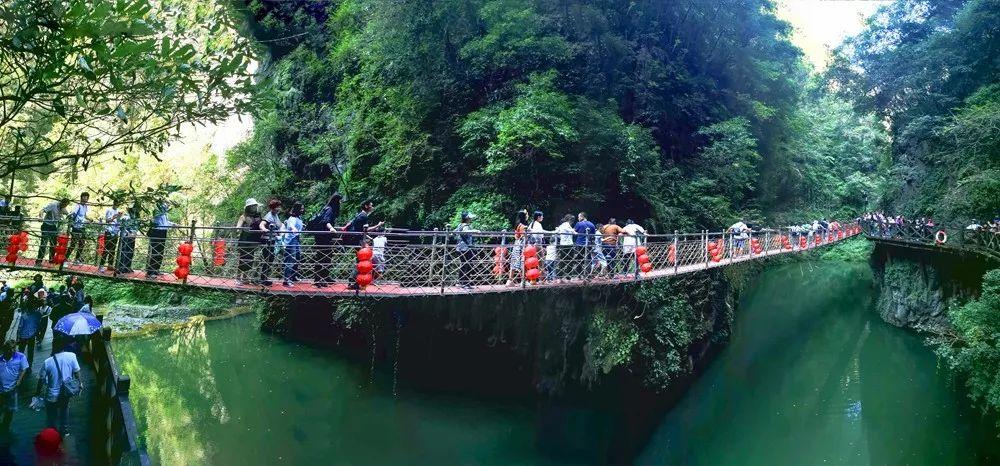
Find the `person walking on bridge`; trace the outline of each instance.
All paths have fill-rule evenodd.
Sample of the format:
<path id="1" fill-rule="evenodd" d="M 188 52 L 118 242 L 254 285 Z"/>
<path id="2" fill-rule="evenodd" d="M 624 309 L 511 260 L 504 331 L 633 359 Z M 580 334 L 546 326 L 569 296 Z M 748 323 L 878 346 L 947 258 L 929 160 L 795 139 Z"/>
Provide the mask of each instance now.
<path id="1" fill-rule="evenodd" d="M 36 396 L 44 397 L 46 410 L 46 426 L 57 429 L 64 436 L 69 433 L 68 416 L 69 400 L 82 391 L 82 383 L 80 375 L 80 367 L 76 354 L 68 350 L 71 342 L 61 340 L 53 343 L 59 350 L 54 350 L 52 355 L 43 362 L 36 390 Z"/>
<path id="2" fill-rule="evenodd" d="M 618 225 L 616 218 L 610 217 L 607 223 L 600 229 L 601 237 L 601 244 L 602 252 L 608 263 L 609 274 L 613 278 L 618 272 L 618 260 L 619 238 L 623 233 L 622 227 Z"/>
<path id="3" fill-rule="evenodd" d="M 149 243 L 149 254 L 146 271 L 146 277 L 154 279 L 159 276 L 169 228 L 176 225 L 168 219 L 169 203 L 165 201 L 158 204 L 155 210 L 151 227 L 148 231 Z"/>
<path id="4" fill-rule="evenodd" d="M 304 210 L 302 203 L 296 201 L 289 213 L 289 217 L 284 222 L 282 238 L 284 249 L 284 276 L 283 285 L 286 287 L 291 287 L 293 283 L 299 281 L 299 263 L 301 259 L 301 232 L 304 228 L 304 224 L 300 217 Z"/>
<path id="5" fill-rule="evenodd" d="M 314 232 L 315 249 L 312 260 L 315 265 L 315 280 L 314 287 L 323 288 L 330 284 L 330 269 L 335 255 L 333 249 L 334 236 L 337 229 L 335 225 L 340 214 L 343 195 L 338 192 L 332 195 L 320 212 L 311 218 L 306 226 L 307 231 Z"/>
<path id="6" fill-rule="evenodd" d="M 53 258 L 56 239 L 58 235 L 59 225 L 62 221 L 65 214 L 65 210 L 71 202 L 67 199 L 63 199 L 49 203 L 42 209 L 40 217 L 42 221 L 41 228 L 41 235 L 38 252 L 36 257 L 35 266 L 40 267 L 45 256 L 48 251 L 47 261 L 51 262 Z"/>
<path id="7" fill-rule="evenodd" d="M 456 251 L 458 254 L 459 270 L 458 279 L 458 286 L 465 289 L 472 289 L 472 278 L 473 273 L 472 266 L 474 255 L 473 247 L 475 238 L 472 234 L 480 232 L 472 228 L 471 223 L 477 216 L 473 213 L 466 211 L 461 213 L 460 223 L 455 231 L 456 235 Z"/>
<path id="8" fill-rule="evenodd" d="M 14 415 L 18 407 L 18 398 L 17 389 L 23 380 L 29 369 L 29 363 L 27 358 L 23 353 L 16 351 L 14 342 L 5 342 L 0 353 L 0 409 L 2 409 L 2 432 L 8 432 Z"/>
<path id="9" fill-rule="evenodd" d="M 88 192 L 83 192 L 80 196 L 80 200 L 69 213 L 69 217 L 71 222 L 71 238 L 66 255 L 67 258 L 74 257 L 73 261 L 73 265 L 78 265 L 82 262 L 81 257 L 86 244 L 86 225 L 88 221 L 89 201 L 90 196 Z"/>
<path id="10" fill-rule="evenodd" d="M 270 279 L 276 255 L 277 240 L 277 233 L 282 227 L 284 223 L 280 218 L 279 212 L 282 205 L 281 201 L 275 198 L 268 200 L 268 212 L 264 215 L 263 220 L 265 229 L 261 235 L 261 242 L 262 246 L 261 250 L 260 273 L 260 283 L 265 286 L 269 286 L 273 283 Z"/>
<path id="11" fill-rule="evenodd" d="M 253 198 L 248 198 L 245 202 L 244 210 L 237 222 L 235 227 L 239 229 L 238 248 L 238 264 L 237 285 L 253 284 L 252 272 L 254 256 L 261 243 L 261 236 L 267 228 L 259 212 L 259 202 Z"/>
<path id="12" fill-rule="evenodd" d="M 635 254 L 636 248 L 643 243 L 646 231 L 643 227 L 636 223 L 631 219 L 627 219 L 625 225 L 622 229 L 623 236 L 622 241 L 623 246 L 622 251 L 627 257 L 629 266 L 625 273 L 630 274 L 634 273 L 634 278 L 639 278 L 640 272 L 638 258 Z"/>
<path id="13" fill-rule="evenodd" d="M 102 273 L 105 269 L 105 265 L 113 266 L 115 256 L 118 248 L 120 227 L 119 220 L 124 213 L 118 208 L 117 202 L 112 201 L 112 205 L 106 208 L 103 216 L 104 230 L 103 234 L 104 238 L 104 250 L 100 252 L 98 260 L 98 271 Z"/>
<path id="14" fill-rule="evenodd" d="M 557 236 L 556 252 L 551 262 L 552 267 L 550 267 L 551 279 L 558 279 L 563 280 L 562 276 L 568 272 L 572 276 L 572 269 L 567 265 L 573 265 L 569 263 L 574 241 L 574 237 L 575 231 L 573 227 L 574 222 L 574 218 L 572 214 L 567 214 L 562 219 L 562 223 L 556 228 L 555 232 Z"/>
<path id="15" fill-rule="evenodd" d="M 349 223 L 344 228 L 346 233 L 342 242 L 347 246 L 352 247 L 356 250 L 369 244 L 367 233 L 373 231 L 380 229 L 385 223 L 381 221 L 374 225 L 369 224 L 370 220 L 369 218 L 375 207 L 373 201 L 367 200 L 361 204 L 359 211 Z M 355 290 L 359 289 L 356 279 L 358 275 L 358 271 L 356 267 L 351 267 L 350 283 L 348 285 L 348 289 Z"/>
<path id="16" fill-rule="evenodd" d="M 577 221 L 574 227 L 574 252 L 572 260 L 581 273 L 586 273 L 591 267 L 592 246 L 595 241 L 596 226 L 588 220 L 585 212 L 580 212 L 577 216 Z"/>
<path id="17" fill-rule="evenodd" d="M 510 255 L 510 264 L 506 286 L 515 286 L 520 285 L 523 280 L 523 265 L 524 259 L 523 254 L 524 246 L 527 241 L 526 231 L 527 232 L 528 213 L 525 208 L 517 212 L 514 230 L 514 240 Z M 519 277 L 519 281 L 515 283 L 515 274 Z"/>

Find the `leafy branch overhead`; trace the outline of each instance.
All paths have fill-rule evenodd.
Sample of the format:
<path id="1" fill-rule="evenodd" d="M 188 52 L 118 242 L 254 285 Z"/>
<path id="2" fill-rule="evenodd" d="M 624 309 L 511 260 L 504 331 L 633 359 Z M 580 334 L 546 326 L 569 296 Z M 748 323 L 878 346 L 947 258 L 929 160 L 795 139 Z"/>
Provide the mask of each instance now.
<path id="1" fill-rule="evenodd" d="M 44 174 L 64 164 L 80 164 L 84 169 L 98 157 L 111 157 L 135 149 L 157 154 L 185 123 L 206 124 L 220 121 L 235 113 L 245 113 L 254 108 L 253 80 L 249 70 L 248 41 L 236 33 L 239 19 L 230 16 L 226 8 L 200 2 L 129 0 L 14 0 L 0 3 L 0 110 L 0 176 L 9 176 L 12 171 L 29 169 Z"/>

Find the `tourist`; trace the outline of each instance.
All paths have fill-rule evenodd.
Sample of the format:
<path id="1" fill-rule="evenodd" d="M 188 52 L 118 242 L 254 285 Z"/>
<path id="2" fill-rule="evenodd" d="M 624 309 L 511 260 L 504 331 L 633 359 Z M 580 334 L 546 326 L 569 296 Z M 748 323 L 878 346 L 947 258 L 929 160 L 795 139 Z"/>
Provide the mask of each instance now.
<path id="1" fill-rule="evenodd" d="M 46 426 L 57 429 L 64 436 L 69 433 L 68 416 L 68 407 L 70 398 L 79 394 L 82 389 L 82 382 L 80 376 L 80 367 L 75 353 L 68 351 L 69 342 L 64 341 L 54 342 L 53 346 L 59 349 L 44 361 L 36 389 L 36 396 L 44 396 L 46 412 Z"/>
<path id="2" fill-rule="evenodd" d="M 623 230 L 617 223 L 616 218 L 610 217 L 607 224 L 603 225 L 600 230 L 601 236 L 601 244 L 602 252 L 606 259 L 609 266 L 609 272 L 612 277 L 617 273 L 618 242 Z"/>
<path id="3" fill-rule="evenodd" d="M 557 239 L 556 252 L 551 263 L 550 271 L 552 279 L 561 279 L 568 274 L 569 278 L 574 275 L 573 270 L 574 269 L 571 254 L 574 242 L 574 235 L 575 231 L 573 227 L 574 219 L 573 215 L 567 214 L 562 218 L 562 222 L 556 229 Z"/>
<path id="4" fill-rule="evenodd" d="M 573 262 L 580 264 L 585 264 L 592 265 L 591 254 L 588 254 L 588 250 L 592 244 L 596 230 L 595 225 L 587 219 L 586 213 L 580 212 L 577 216 L 577 221 L 574 227 L 574 245 Z"/>
<path id="5" fill-rule="evenodd" d="M 284 223 L 282 240 L 284 247 L 284 278 L 283 285 L 288 288 L 295 282 L 299 282 L 299 263 L 301 260 L 301 242 L 300 235 L 304 228 L 304 224 L 301 218 L 304 208 L 301 203 L 296 202 L 290 211 L 289 216 Z"/>
<path id="6" fill-rule="evenodd" d="M 729 227 L 729 232 L 731 236 L 735 241 L 736 251 L 736 255 L 742 255 L 747 239 L 748 239 L 750 230 L 746 223 L 740 220 Z"/>
<path id="7" fill-rule="evenodd" d="M 544 215 L 542 211 L 534 211 L 532 215 L 532 220 L 529 224 L 527 230 L 529 234 L 527 238 L 527 243 L 536 246 L 538 261 L 544 267 L 547 260 L 547 249 L 543 247 L 546 241 L 546 235 L 553 232 L 545 230 L 542 224 L 544 220 Z M 541 272 L 545 272 L 544 268 Z"/>
<path id="8" fill-rule="evenodd" d="M 527 240 L 526 233 L 527 229 L 528 215 L 527 210 L 523 209 L 517 212 L 515 222 L 513 247 L 510 253 L 510 267 L 508 273 L 508 280 L 505 286 L 513 286 L 520 285 L 523 278 L 524 246 Z M 515 275 L 519 276 L 519 281 L 515 283 Z"/>
<path id="9" fill-rule="evenodd" d="M 375 207 L 373 201 L 367 200 L 360 205 L 359 212 L 344 227 L 345 235 L 342 242 L 347 246 L 358 248 L 369 245 L 367 234 L 369 232 L 378 230 L 385 224 L 381 221 L 373 226 L 369 224 L 369 218 Z M 358 271 L 356 267 L 352 267 L 352 271 L 348 288 L 356 291 L 359 287 L 356 281 L 358 275 Z"/>
<path id="10" fill-rule="evenodd" d="M 71 237 L 68 249 L 66 255 L 67 259 L 74 255 L 73 265 L 79 265 L 81 262 L 81 256 L 86 243 L 86 230 L 87 216 L 89 208 L 89 192 L 83 192 L 80 196 L 80 201 L 70 211 L 68 215 L 71 223 Z"/>
<path id="11" fill-rule="evenodd" d="M 3 411 L 2 416 L 2 429 L 5 433 L 9 428 L 14 414 L 18 407 L 18 400 L 17 389 L 23 380 L 29 368 L 29 362 L 24 354 L 16 350 L 13 342 L 5 342 L 0 353 L 0 407 Z"/>
<path id="12" fill-rule="evenodd" d="M 600 231 L 605 225 L 598 224 L 595 228 L 595 230 L 593 241 L 589 242 L 591 251 L 590 270 L 591 276 L 595 276 L 602 277 L 607 275 L 609 271 L 608 267 L 609 263 L 607 257 L 605 256 Z"/>
<path id="13" fill-rule="evenodd" d="M 455 229 L 457 239 L 456 248 L 459 263 L 458 286 L 467 289 L 472 288 L 472 263 L 474 255 L 472 247 L 474 243 L 474 238 L 473 233 L 479 233 L 479 231 L 472 228 L 471 223 L 476 217 L 476 215 L 467 211 L 461 213 L 459 226 Z"/>
<path id="14" fill-rule="evenodd" d="M 118 235 L 120 235 L 117 250 L 117 259 L 114 266 L 117 274 L 128 274 L 133 272 L 132 265 L 135 249 L 135 241 L 139 230 L 138 225 L 138 214 L 139 210 L 137 205 L 133 205 L 125 211 L 123 215 L 119 217 L 118 221 L 120 230 Z"/>
<path id="15" fill-rule="evenodd" d="M 112 266 L 118 248 L 120 227 L 119 224 L 119 219 L 123 216 L 124 212 L 117 208 L 114 203 L 105 210 L 103 217 L 104 229 L 104 248 L 103 253 L 99 255 L 98 262 L 98 272 L 105 272 L 105 265 Z"/>
<path id="16" fill-rule="evenodd" d="M 65 285 L 61 285 L 56 292 L 52 293 L 52 297 L 50 306 L 52 310 L 51 315 L 51 320 L 53 331 L 56 323 L 63 317 L 73 312 L 74 312 L 73 305 L 74 299 L 70 292 Z"/>
<path id="17" fill-rule="evenodd" d="M 313 260 L 316 272 L 315 287 L 322 288 L 328 286 L 330 282 L 330 270 L 334 257 L 333 243 L 334 239 L 334 233 L 337 229 L 335 223 L 340 215 L 342 196 L 339 192 L 333 194 L 319 213 L 311 218 L 306 228 L 312 233 L 315 241 Z"/>
<path id="18" fill-rule="evenodd" d="M 176 225 L 168 219 L 169 205 L 165 200 L 158 204 L 154 212 L 152 225 L 148 231 L 149 243 L 149 256 L 147 264 L 146 273 L 147 278 L 154 279 L 159 277 L 167 237 L 169 228 Z"/>
<path id="19" fill-rule="evenodd" d="M 278 246 L 277 237 L 277 233 L 282 227 L 284 223 L 280 218 L 280 209 L 283 203 L 275 198 L 268 200 L 268 212 L 264 214 L 263 219 L 265 229 L 261 235 L 261 259 L 259 265 L 260 273 L 259 271 L 261 285 L 270 286 L 273 282 L 270 280 Z"/>
<path id="20" fill-rule="evenodd" d="M 17 346 L 18 350 L 27 354 L 28 358 L 29 364 L 33 363 L 35 348 L 40 334 L 44 338 L 45 329 L 42 326 L 43 317 L 47 317 L 51 309 L 45 304 L 47 293 L 44 288 L 39 290 L 34 294 L 27 293 L 22 299 L 20 306 L 21 317 L 17 334 Z"/>
<path id="21" fill-rule="evenodd" d="M 64 198 L 58 201 L 51 202 L 42 209 L 40 217 L 42 221 L 41 228 L 41 235 L 38 252 L 36 257 L 35 266 L 37 267 L 42 265 L 42 261 L 48 251 L 47 261 L 53 262 L 55 244 L 58 235 L 59 227 L 70 201 Z"/>
<path id="22" fill-rule="evenodd" d="M 638 258 L 635 254 L 636 248 L 644 242 L 644 238 L 646 234 L 646 230 L 631 219 L 627 219 L 625 225 L 622 229 L 623 236 L 622 241 L 623 246 L 622 251 L 629 259 L 629 266 L 625 273 L 631 273 L 634 269 L 634 276 L 638 278 L 640 272 L 638 262 Z"/>
<path id="23" fill-rule="evenodd" d="M 92 297 L 88 295 L 84 297 L 83 304 L 78 312 L 85 313 L 93 314 L 93 301 Z"/>
<path id="24" fill-rule="evenodd" d="M 245 202 L 243 213 L 237 221 L 236 226 L 239 230 L 238 249 L 238 266 L 237 285 L 253 284 L 252 272 L 254 256 L 262 241 L 262 234 L 266 230 L 266 226 L 259 212 L 259 203 L 253 198 L 248 198 Z"/>

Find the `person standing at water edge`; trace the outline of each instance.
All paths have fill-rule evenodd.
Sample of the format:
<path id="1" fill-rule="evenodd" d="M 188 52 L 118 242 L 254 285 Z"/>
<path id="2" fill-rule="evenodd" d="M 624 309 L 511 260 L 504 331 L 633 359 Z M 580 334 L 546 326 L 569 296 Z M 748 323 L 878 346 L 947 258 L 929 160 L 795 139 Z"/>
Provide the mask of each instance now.
<path id="1" fill-rule="evenodd" d="M 17 390 L 29 368 L 29 362 L 24 354 L 15 350 L 14 342 L 5 342 L 0 355 L 0 407 L 3 411 L 2 416 L 2 428 L 5 433 L 10 425 L 14 414 L 18 406 Z"/>
<path id="2" fill-rule="evenodd" d="M 288 218 L 284 223 L 282 240 L 284 244 L 284 279 L 283 286 L 290 287 L 295 282 L 299 281 L 299 263 L 301 259 L 301 244 L 300 233 L 304 227 L 301 217 L 304 209 L 301 203 L 297 202 L 293 205 Z"/>
<path id="3" fill-rule="evenodd" d="M 85 229 L 87 221 L 87 216 L 89 209 L 89 192 L 83 192 L 80 196 L 80 200 L 69 213 L 69 217 L 71 222 L 71 240 L 66 255 L 67 258 L 74 256 L 73 265 L 79 265 L 81 261 L 81 256 L 85 245 L 86 233 Z"/>
<path id="4" fill-rule="evenodd" d="M 42 261 L 46 256 L 46 252 L 48 249 L 48 256 L 47 260 L 51 263 L 54 253 L 54 247 L 58 233 L 59 225 L 63 218 L 65 209 L 70 203 L 68 199 L 62 199 L 48 204 L 42 209 L 40 217 L 42 221 L 41 228 L 41 235 L 38 252 L 35 263 L 36 267 L 42 265 Z"/>
<path id="5" fill-rule="evenodd" d="M 70 398 L 80 393 L 72 393 L 75 387 L 82 389 L 82 384 L 80 378 L 80 366 L 75 354 L 67 350 L 65 342 L 60 342 L 60 346 L 58 351 L 44 361 L 36 389 L 36 396 L 44 396 L 46 408 L 46 426 L 55 428 L 65 436 L 68 432 L 68 407 Z"/>
<path id="6" fill-rule="evenodd" d="M 165 201 L 158 204 L 154 213 L 153 222 L 148 232 L 149 240 L 149 259 L 147 263 L 146 274 L 148 278 L 157 278 L 160 274 L 165 245 L 169 227 L 176 225 L 168 219 L 169 204 Z"/>

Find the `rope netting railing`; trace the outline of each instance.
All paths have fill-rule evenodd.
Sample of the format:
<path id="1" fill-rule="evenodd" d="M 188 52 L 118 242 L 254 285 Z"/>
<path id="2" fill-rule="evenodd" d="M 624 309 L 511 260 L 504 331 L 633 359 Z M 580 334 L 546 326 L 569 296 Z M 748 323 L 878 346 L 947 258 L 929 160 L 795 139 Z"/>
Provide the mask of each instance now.
<path id="1" fill-rule="evenodd" d="M 462 241 L 454 231 L 390 231 L 366 234 L 341 232 L 301 232 L 296 240 L 288 241 L 282 233 L 265 234 L 263 241 L 241 239 L 241 230 L 233 227 L 180 226 L 145 230 L 90 222 L 76 230 L 44 224 L 40 219 L 0 218 L 0 236 L 9 246 L 4 264 L 12 270 L 32 270 L 79 274 L 115 279 L 240 292 L 285 295 L 334 296 L 360 295 L 380 297 L 500 292 L 551 287 L 592 286 L 651 279 L 712 268 L 774 255 L 807 250 L 842 240 L 862 232 L 856 224 L 846 224 L 836 230 L 800 233 L 783 228 L 742 233 L 710 232 L 621 236 L 605 241 L 600 235 L 586 236 L 572 234 L 492 232 L 461 233 L 472 241 Z"/>
<path id="2" fill-rule="evenodd" d="M 911 221 L 895 222 L 868 220 L 863 219 L 857 223 L 862 229 L 867 237 L 877 240 L 888 240 L 938 248 L 960 250 L 972 252 L 1000 260 L 1000 233 L 981 227 L 971 228 L 967 226 L 946 224 L 942 225 L 929 225 Z"/>

